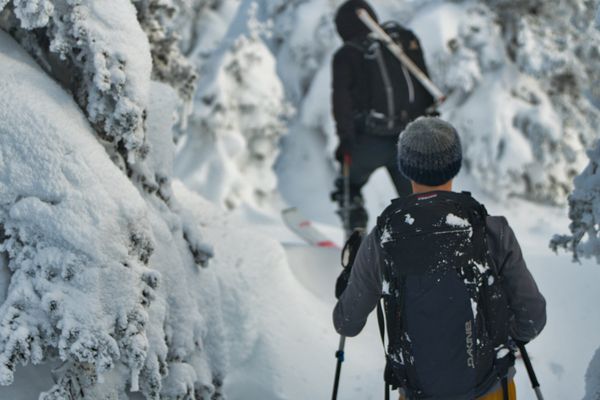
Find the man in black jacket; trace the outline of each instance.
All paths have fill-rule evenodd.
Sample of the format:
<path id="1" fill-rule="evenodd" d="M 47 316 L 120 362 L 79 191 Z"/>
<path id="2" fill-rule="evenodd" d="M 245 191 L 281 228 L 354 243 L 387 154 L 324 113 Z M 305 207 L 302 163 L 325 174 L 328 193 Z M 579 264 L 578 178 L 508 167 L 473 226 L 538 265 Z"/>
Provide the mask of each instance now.
<path id="1" fill-rule="evenodd" d="M 337 31 L 345 42 L 333 57 L 333 111 L 339 143 L 335 156 L 339 163 L 350 162 L 349 178 L 350 182 L 350 229 L 366 226 L 368 217 L 363 205 L 361 190 L 375 170 L 380 167 L 386 167 L 400 197 L 411 193 L 410 184 L 398 171 L 395 165 L 395 144 L 399 134 L 408 122 L 424 114 L 434 103 L 434 99 L 418 80 L 392 54 L 382 43 L 368 36 L 370 31 L 357 15 L 357 10 L 364 9 L 377 22 L 377 16 L 369 4 L 362 0 L 349 0 L 339 8 L 335 20 Z M 427 71 L 419 41 L 412 32 L 394 23 L 388 23 L 383 26 L 394 41 L 402 46 L 405 52 L 423 72 Z M 344 205 L 343 192 L 343 179 L 338 177 L 332 198 L 340 204 L 340 211 Z"/>

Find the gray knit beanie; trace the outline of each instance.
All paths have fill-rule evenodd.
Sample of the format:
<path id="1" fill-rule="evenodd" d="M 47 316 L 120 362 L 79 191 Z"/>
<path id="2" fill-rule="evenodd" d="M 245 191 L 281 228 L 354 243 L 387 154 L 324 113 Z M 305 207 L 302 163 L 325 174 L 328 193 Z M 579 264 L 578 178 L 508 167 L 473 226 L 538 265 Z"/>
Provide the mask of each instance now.
<path id="1" fill-rule="evenodd" d="M 460 139 L 456 130 L 452 125 L 438 118 L 428 117 L 421 117 L 409 124 L 400 135 L 398 145 L 398 163 L 401 173 L 409 179 L 417 183 L 429 186 L 439 186 L 449 181 L 457 175 L 461 167 L 462 161 L 462 152 Z"/>

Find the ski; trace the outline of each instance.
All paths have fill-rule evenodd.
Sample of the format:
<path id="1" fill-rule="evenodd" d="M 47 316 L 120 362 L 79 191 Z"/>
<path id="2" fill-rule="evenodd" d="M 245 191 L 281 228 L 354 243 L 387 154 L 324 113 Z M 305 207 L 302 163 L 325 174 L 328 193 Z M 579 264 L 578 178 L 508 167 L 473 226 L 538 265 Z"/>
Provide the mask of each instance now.
<path id="1" fill-rule="evenodd" d="M 291 207 L 282 211 L 282 218 L 284 222 L 289 229 L 312 246 L 331 248 L 338 248 L 338 246 L 315 227 L 310 220 L 304 217 L 296 207 Z"/>

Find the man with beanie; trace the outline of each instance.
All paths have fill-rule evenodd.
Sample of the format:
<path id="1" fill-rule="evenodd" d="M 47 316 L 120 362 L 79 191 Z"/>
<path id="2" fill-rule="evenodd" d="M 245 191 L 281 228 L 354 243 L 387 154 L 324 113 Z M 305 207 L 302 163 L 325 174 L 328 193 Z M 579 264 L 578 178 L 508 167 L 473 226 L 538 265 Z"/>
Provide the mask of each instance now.
<path id="1" fill-rule="evenodd" d="M 332 97 L 333 111 L 339 143 L 334 157 L 341 163 L 349 162 L 350 210 L 349 221 L 344 221 L 348 230 L 358 227 L 366 227 L 368 217 L 363 205 L 361 190 L 373 172 L 380 167 L 386 167 L 400 197 L 411 193 L 410 183 L 397 171 L 395 145 L 399 134 L 410 121 L 424 114 L 434 103 L 434 99 L 426 89 L 388 49 L 385 45 L 370 36 L 370 31 L 357 15 L 357 10 L 364 9 L 377 22 L 377 16 L 371 6 L 364 0 L 349 0 L 342 4 L 336 14 L 335 21 L 338 32 L 344 42 L 333 58 L 332 73 Z M 393 22 L 387 22 L 382 27 L 426 75 L 427 70 L 419 41 L 412 31 L 408 30 Z M 336 189 L 332 194 L 332 199 L 338 202 L 340 209 L 339 214 L 344 216 L 344 181 L 341 176 L 335 183 Z"/>
<path id="2" fill-rule="evenodd" d="M 380 216 L 376 226 L 361 244 L 349 274 L 342 274 L 338 280 L 336 294 L 339 299 L 333 313 L 334 327 L 343 336 L 355 336 L 362 330 L 369 314 L 383 298 L 386 313 L 378 311 L 378 317 L 385 317 L 388 339 L 387 343 L 385 381 L 391 387 L 401 389 L 401 394 L 409 399 L 515 399 L 513 348 L 515 342 L 529 342 L 541 332 L 546 322 L 545 301 L 525 263 L 515 235 L 505 218 L 489 216 L 483 206 L 466 193 L 452 192 L 453 180 L 461 168 L 462 154 L 459 137 L 454 127 L 438 118 L 423 117 L 409 124 L 400 136 L 398 144 L 398 167 L 411 182 L 414 194 L 394 201 Z"/>

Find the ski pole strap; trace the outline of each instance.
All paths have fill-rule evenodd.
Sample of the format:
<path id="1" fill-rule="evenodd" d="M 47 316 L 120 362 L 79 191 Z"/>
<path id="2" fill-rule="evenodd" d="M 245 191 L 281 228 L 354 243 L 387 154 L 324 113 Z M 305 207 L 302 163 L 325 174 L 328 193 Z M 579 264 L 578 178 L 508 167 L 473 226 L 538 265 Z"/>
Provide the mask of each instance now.
<path id="1" fill-rule="evenodd" d="M 377 317 L 379 330 L 382 343 L 384 349 L 384 353 L 387 354 L 385 346 L 385 317 L 382 305 L 381 306 L 381 301 L 378 301 L 377 306 Z M 390 386 L 386 381 L 384 390 L 385 400 L 390 400 Z"/>

